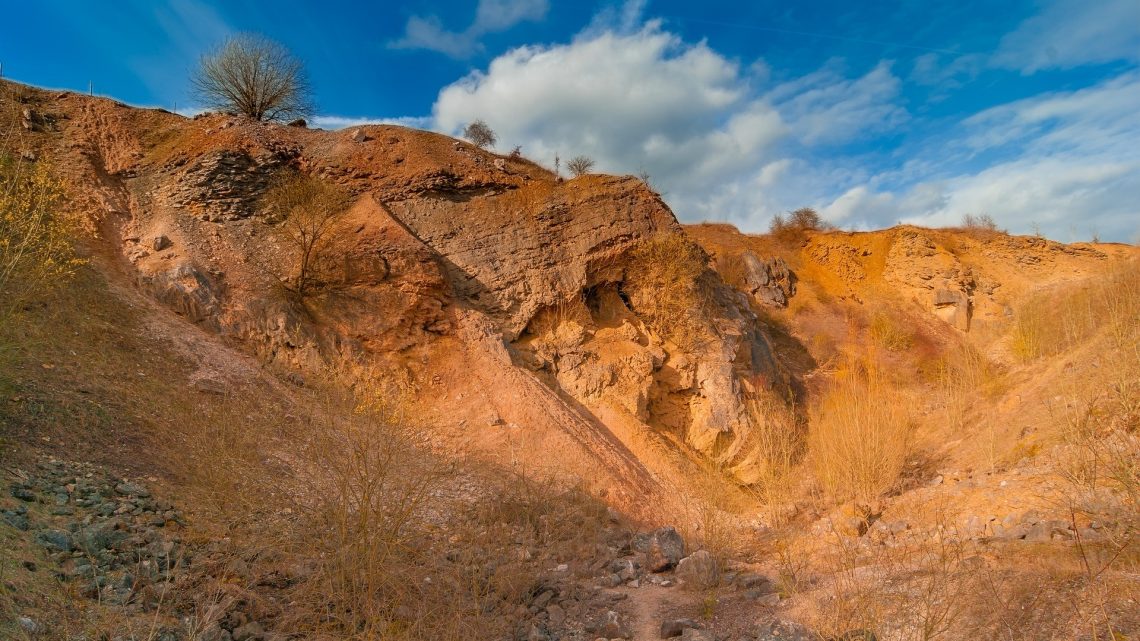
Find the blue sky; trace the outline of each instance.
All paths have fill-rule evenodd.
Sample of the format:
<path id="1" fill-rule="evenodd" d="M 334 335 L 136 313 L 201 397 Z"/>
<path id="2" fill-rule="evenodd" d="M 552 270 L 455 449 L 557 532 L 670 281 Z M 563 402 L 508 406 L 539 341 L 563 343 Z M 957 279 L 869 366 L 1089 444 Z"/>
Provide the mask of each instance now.
<path id="1" fill-rule="evenodd" d="M 965 214 L 988 214 L 1015 233 L 1039 231 L 1058 240 L 1140 240 L 1140 0 L 948 1 L 850 3 L 822 0 L 818 3 L 509 0 L 421 3 L 169 0 L 104 3 L 45 1 L 9 5 L 0 29 L 0 57 L 6 77 L 42 86 L 94 91 L 133 104 L 195 110 L 187 79 L 202 54 L 230 34 L 253 30 L 280 41 L 306 62 L 321 113 L 314 124 L 330 128 L 385 121 L 455 133 L 471 119 L 484 118 L 499 134 L 501 152 L 520 144 L 525 154 L 547 164 L 583 153 L 597 159 L 599 171 L 648 174 L 682 221 L 725 220 L 747 231 L 763 230 L 774 213 L 811 205 L 841 227 L 864 230 L 903 221 L 931 225 L 956 225 Z"/>

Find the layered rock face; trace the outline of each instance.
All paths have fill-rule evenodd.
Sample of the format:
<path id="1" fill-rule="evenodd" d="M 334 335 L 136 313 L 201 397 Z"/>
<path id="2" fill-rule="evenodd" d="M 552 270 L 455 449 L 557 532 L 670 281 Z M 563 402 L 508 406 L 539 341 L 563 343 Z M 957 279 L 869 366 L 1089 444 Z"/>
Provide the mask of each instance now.
<path id="1" fill-rule="evenodd" d="M 686 285 L 700 288 L 710 308 L 694 330 L 700 342 L 681 341 L 650 322 L 654 292 L 630 288 L 628 271 L 633 251 L 653 238 L 684 236 L 671 211 L 643 182 L 630 177 L 586 176 L 567 182 L 525 159 L 500 157 L 444 136 L 389 126 L 366 127 L 350 132 L 326 132 L 252 122 L 219 114 L 187 119 L 159 111 L 144 111 L 72 94 L 38 95 L 41 110 L 61 114 L 58 128 L 39 137 L 35 151 L 64 160 L 77 191 L 87 191 L 84 208 L 102 227 L 102 241 L 114 245 L 123 269 L 157 299 L 195 323 L 229 337 L 269 360 L 304 370 L 339 360 L 401 362 L 412 368 L 443 358 L 457 344 L 484 353 L 547 385 L 577 418 L 574 429 L 608 429 L 601 416 L 620 415 L 622 421 L 666 434 L 684 449 L 732 463 L 741 457 L 749 426 L 740 397 L 751 387 L 780 379 L 764 330 L 743 299 L 704 264 Z M 296 254 L 261 206 L 261 196 L 274 181 L 298 171 L 341 185 L 355 202 L 342 217 L 317 266 L 322 286 L 302 299 L 286 288 Z M 781 305 L 795 286 L 785 265 L 754 260 L 755 296 Z M 526 394 L 513 389 L 495 390 L 505 396 Z"/>

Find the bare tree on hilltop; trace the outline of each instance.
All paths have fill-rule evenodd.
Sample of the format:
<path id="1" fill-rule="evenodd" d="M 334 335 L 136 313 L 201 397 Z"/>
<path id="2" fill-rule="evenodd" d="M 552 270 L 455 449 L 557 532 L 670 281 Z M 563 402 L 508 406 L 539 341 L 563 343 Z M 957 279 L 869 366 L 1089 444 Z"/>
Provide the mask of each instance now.
<path id="1" fill-rule="evenodd" d="M 487 123 L 481 119 L 477 119 L 466 126 L 463 132 L 463 136 L 469 140 L 479 148 L 483 148 L 494 145 L 497 141 L 497 136 Z"/>
<path id="2" fill-rule="evenodd" d="M 571 159 L 567 164 L 568 169 L 575 178 L 589 173 L 595 164 L 594 160 L 586 156 L 579 155 Z"/>
<path id="3" fill-rule="evenodd" d="M 314 110 L 310 86 L 301 61 L 292 55 L 283 45 L 255 34 L 241 34 L 227 40 L 216 50 L 203 56 L 198 70 L 192 79 L 196 94 L 208 106 L 226 112 L 244 115 L 259 121 L 282 121 L 311 116 Z"/>

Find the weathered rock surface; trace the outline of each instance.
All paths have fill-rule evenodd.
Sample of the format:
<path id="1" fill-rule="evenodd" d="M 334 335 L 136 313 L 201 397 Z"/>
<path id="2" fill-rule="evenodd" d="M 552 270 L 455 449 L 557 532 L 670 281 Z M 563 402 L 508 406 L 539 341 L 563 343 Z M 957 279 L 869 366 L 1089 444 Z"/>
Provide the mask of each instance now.
<path id="1" fill-rule="evenodd" d="M 664 527 L 649 533 L 636 536 L 633 547 L 637 551 L 642 552 L 645 556 L 645 567 L 652 572 L 662 572 L 673 568 L 684 556 L 684 541 L 674 527 Z"/>
<path id="2" fill-rule="evenodd" d="M 796 277 L 785 261 L 779 257 L 763 260 L 752 251 L 743 251 L 739 258 L 743 268 L 744 290 L 762 304 L 773 307 L 786 307 L 789 298 L 796 293 Z"/>
<path id="3" fill-rule="evenodd" d="M 719 583 L 720 573 L 717 562 L 707 550 L 700 550 L 680 560 L 676 568 L 676 575 L 679 581 L 688 589 L 701 590 L 714 586 Z"/>
<path id="4" fill-rule="evenodd" d="M 245 346 L 265 360 L 303 371 L 335 362 L 389 368 L 395 360 L 422 369 L 445 354 L 468 353 L 470 364 L 487 357 L 547 384 L 556 394 L 527 412 L 527 421 L 547 431 L 562 431 L 585 451 L 567 461 L 598 455 L 598 445 L 630 455 L 602 412 L 615 408 L 638 429 L 670 432 L 686 445 L 739 471 L 748 469 L 743 448 L 749 427 L 741 400 L 743 381 L 776 383 L 782 379 L 762 324 L 710 268 L 699 277 L 714 309 L 699 330 L 711 339 L 695 346 L 680 346 L 647 323 L 653 292 L 630 292 L 628 268 L 634 250 L 650 239 L 685 234 L 661 198 L 636 178 L 593 175 L 565 181 L 521 157 L 501 157 L 448 137 L 391 126 L 369 126 L 336 132 L 254 122 L 218 113 L 188 119 L 156 110 L 137 110 L 96 98 L 67 94 L 50 100 L 67 117 L 46 127 L 34 150 L 66 169 L 77 207 L 96 225 L 112 218 L 122 237 L 110 239 L 143 290 L 189 320 Z M 268 185 L 293 172 L 305 172 L 342 187 L 354 200 L 313 268 L 319 285 L 302 298 L 291 290 L 298 254 L 259 202 Z M 756 268 L 757 296 L 777 304 L 795 285 L 787 266 L 774 261 Z M 502 398 L 533 397 L 519 376 L 498 377 L 511 383 Z M 569 428 L 564 413 L 580 417 Z M 38 111 L 30 120 L 48 124 Z"/>

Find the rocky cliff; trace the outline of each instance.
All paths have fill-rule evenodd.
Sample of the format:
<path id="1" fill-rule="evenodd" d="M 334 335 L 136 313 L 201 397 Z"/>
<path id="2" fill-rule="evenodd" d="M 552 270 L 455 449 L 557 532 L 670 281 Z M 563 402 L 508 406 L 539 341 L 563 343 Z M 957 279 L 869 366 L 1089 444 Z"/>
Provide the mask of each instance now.
<path id="1" fill-rule="evenodd" d="M 680 340 L 659 322 L 653 322 L 654 292 L 630 284 L 631 257 L 643 244 L 670 237 L 691 246 L 670 210 L 652 190 L 636 178 L 592 175 L 566 181 L 523 158 L 499 156 L 445 136 L 387 125 L 332 132 L 253 122 L 219 113 L 186 118 L 158 110 L 135 109 L 103 99 L 16 87 L 10 106 L 33 116 L 22 142 L 29 156 L 57 167 L 96 233 L 88 240 L 110 271 L 127 277 L 179 315 L 304 378 L 334 363 L 408 369 L 416 378 L 431 380 L 447 368 L 495 370 L 499 386 L 483 402 L 445 420 L 479 428 L 469 439 L 499 444 L 498 423 L 562 435 L 545 445 L 581 449 L 579 467 L 639 467 L 632 477 L 609 469 L 598 483 L 668 483 L 674 466 L 630 450 L 634 435 L 656 439 L 689 457 L 712 457 L 728 463 L 743 461 L 749 426 L 740 398 L 750 389 L 782 380 L 762 326 L 738 293 L 723 284 L 702 254 L 687 286 L 700 288 L 714 310 L 685 331 L 703 337 L 699 342 Z M 283 285 L 295 255 L 261 204 L 264 191 L 286 171 L 301 171 L 342 186 L 354 199 L 322 257 L 322 287 L 301 299 Z M 480 377 L 473 372 L 451 393 L 479 395 Z"/>

